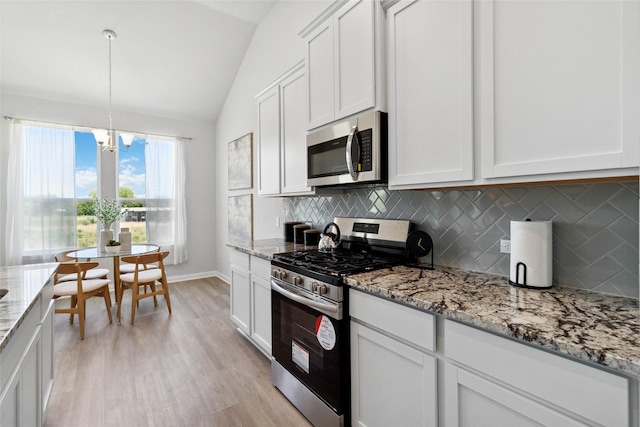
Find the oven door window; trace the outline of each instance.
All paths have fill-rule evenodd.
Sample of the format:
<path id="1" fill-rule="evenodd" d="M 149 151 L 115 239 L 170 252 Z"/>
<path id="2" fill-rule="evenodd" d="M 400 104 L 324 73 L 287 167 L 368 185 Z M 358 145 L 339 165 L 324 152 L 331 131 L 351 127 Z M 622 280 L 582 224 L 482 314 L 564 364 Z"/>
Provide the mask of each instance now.
<path id="1" fill-rule="evenodd" d="M 348 353 L 347 349 L 342 348 L 341 339 L 347 338 L 346 321 L 338 321 L 311 308 L 290 300 L 272 290 L 272 350 L 274 358 L 286 369 L 320 397 L 339 414 L 343 411 L 342 402 L 349 390 L 344 388 L 348 383 L 348 361 L 345 357 Z"/>

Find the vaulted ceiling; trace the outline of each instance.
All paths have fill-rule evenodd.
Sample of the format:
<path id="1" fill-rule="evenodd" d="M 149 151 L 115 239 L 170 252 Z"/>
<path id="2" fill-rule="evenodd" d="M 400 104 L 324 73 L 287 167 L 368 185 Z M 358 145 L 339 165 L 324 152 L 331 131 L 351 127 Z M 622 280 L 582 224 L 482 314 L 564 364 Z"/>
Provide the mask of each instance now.
<path id="1" fill-rule="evenodd" d="M 103 36 L 103 29 L 111 29 L 118 35 L 112 42 L 112 95 L 113 109 L 176 118 L 215 122 L 258 24 L 270 10 L 276 0 L 187 0 L 167 1 L 163 0 L 123 1 L 80 0 L 19 1 L 1 0 L 0 5 L 0 79 L 3 93 L 29 96 L 95 106 L 108 106 L 108 39 Z"/>

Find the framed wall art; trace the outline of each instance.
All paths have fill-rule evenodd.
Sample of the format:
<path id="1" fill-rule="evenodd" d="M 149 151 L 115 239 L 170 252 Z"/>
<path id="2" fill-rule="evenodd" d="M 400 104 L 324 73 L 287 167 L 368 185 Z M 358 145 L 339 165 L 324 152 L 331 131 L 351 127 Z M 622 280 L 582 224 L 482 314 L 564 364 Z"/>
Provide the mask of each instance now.
<path id="1" fill-rule="evenodd" d="M 228 190 L 249 189 L 253 187 L 252 164 L 252 133 L 249 133 L 233 141 L 228 144 Z"/>
<path id="2" fill-rule="evenodd" d="M 252 234 L 253 229 L 252 216 L 252 194 L 246 194 L 248 195 L 234 196 L 228 196 L 228 241 L 251 241 L 253 237 Z"/>

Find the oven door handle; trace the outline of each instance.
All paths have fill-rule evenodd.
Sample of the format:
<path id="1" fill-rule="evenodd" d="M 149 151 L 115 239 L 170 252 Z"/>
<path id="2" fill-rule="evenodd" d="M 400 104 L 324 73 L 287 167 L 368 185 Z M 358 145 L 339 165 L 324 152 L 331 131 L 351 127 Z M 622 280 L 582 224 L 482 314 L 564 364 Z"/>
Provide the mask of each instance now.
<path id="1" fill-rule="evenodd" d="M 331 313 L 337 315 L 338 313 L 338 307 L 333 305 L 321 303 L 307 298 L 303 296 L 301 296 L 283 288 L 272 280 L 271 281 L 271 289 L 292 300 L 309 307 L 317 309 L 321 311 Z"/>

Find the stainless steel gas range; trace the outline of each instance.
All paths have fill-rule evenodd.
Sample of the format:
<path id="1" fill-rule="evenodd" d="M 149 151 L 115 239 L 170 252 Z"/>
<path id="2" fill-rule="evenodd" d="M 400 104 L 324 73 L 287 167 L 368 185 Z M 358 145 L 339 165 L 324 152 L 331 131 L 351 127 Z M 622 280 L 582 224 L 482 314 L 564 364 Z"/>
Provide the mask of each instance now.
<path id="1" fill-rule="evenodd" d="M 334 222 L 338 226 L 341 237 L 340 245 L 330 251 L 310 250 L 290 252 L 276 255 L 271 263 L 272 313 L 272 382 L 315 426 L 342 426 L 350 424 L 350 382 L 348 293 L 343 281 L 344 276 L 400 264 L 406 261 L 406 241 L 411 228 L 411 221 L 335 217 Z"/>

